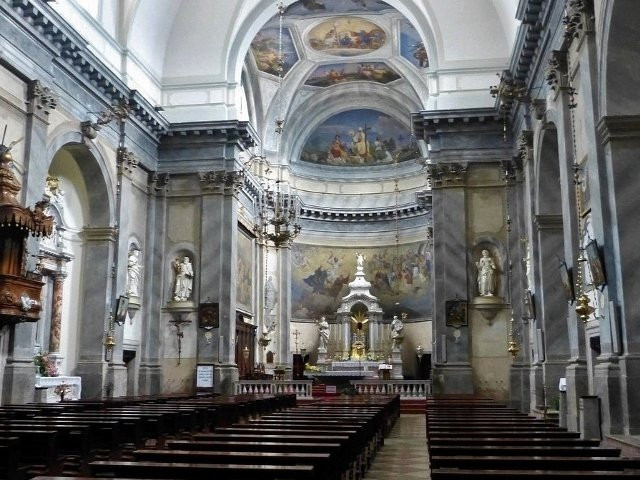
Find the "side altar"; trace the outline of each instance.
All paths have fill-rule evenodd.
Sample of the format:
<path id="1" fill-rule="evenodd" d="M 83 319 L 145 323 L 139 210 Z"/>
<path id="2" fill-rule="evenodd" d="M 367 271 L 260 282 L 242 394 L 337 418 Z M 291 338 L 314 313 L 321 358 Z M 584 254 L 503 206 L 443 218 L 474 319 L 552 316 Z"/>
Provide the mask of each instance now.
<path id="1" fill-rule="evenodd" d="M 391 325 L 383 320 L 383 312 L 378 303 L 378 299 L 370 293 L 371 283 L 365 279 L 364 264 L 364 255 L 357 253 L 357 257 L 355 279 L 348 284 L 350 292 L 342 298 L 341 303 L 336 313 L 336 321 L 330 326 L 324 317 L 319 321 L 320 345 L 317 364 L 322 371 L 312 375 L 319 378 L 335 377 L 359 379 L 364 378 L 384 378 L 403 379 L 399 334 L 396 327 L 399 321 L 396 317 Z M 334 347 L 331 356 L 326 352 L 330 337 Z"/>

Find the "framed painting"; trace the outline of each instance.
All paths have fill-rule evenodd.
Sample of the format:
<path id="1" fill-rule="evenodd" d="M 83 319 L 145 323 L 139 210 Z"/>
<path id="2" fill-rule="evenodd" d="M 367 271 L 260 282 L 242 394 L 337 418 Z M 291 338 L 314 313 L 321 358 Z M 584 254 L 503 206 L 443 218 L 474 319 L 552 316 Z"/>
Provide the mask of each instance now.
<path id="1" fill-rule="evenodd" d="M 468 325 L 467 312 L 467 302 L 464 300 L 450 300 L 445 302 L 446 312 L 446 325 L 451 327 L 457 328 Z"/>
<path id="2" fill-rule="evenodd" d="M 597 288 L 602 287 L 606 284 L 606 277 L 597 242 L 594 238 L 585 246 L 585 252 L 589 266 L 593 286 Z"/>
<path id="3" fill-rule="evenodd" d="M 198 326 L 208 330 L 219 327 L 219 303 L 202 303 L 199 305 Z"/>
<path id="4" fill-rule="evenodd" d="M 567 301 L 572 304 L 575 299 L 575 295 L 574 292 L 571 272 L 567 266 L 566 262 L 562 261 L 559 268 L 561 281 L 562 285 L 565 295 Z"/>

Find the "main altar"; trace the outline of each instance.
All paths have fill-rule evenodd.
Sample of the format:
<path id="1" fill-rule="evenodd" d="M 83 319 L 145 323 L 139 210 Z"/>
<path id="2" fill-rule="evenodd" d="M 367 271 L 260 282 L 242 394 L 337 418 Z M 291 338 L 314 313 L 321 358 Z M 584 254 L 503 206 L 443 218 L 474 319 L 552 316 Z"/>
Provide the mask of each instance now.
<path id="1" fill-rule="evenodd" d="M 331 339 L 332 352 L 328 353 L 326 345 L 321 343 L 318 353 L 318 366 L 323 370 L 313 375 L 321 379 L 338 378 L 354 379 L 363 378 L 387 378 L 402 379 L 402 364 L 400 352 L 400 342 L 392 340 L 389 324 L 383 321 L 383 312 L 378 303 L 378 299 L 370 293 L 371 283 L 366 280 L 364 269 L 364 256 L 358 253 L 355 279 L 348 284 L 350 292 L 342 298 L 341 303 L 336 313 L 335 322 L 331 326 L 329 335 Z"/>

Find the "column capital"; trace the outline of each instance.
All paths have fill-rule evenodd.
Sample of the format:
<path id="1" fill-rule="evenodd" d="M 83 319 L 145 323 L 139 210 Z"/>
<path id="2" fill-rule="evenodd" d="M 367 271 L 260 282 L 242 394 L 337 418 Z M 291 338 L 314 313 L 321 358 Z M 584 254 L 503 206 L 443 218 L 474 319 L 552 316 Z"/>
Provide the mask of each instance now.
<path id="1" fill-rule="evenodd" d="M 117 151 L 117 155 L 116 159 L 119 173 L 124 174 L 133 172 L 137 167 L 139 162 L 134 153 L 125 147 L 118 147 Z"/>
<path id="2" fill-rule="evenodd" d="M 566 14 L 563 18 L 563 23 L 565 27 L 564 37 L 569 43 L 574 39 L 581 41 L 585 34 L 593 32 L 595 27 L 595 21 L 593 0 L 568 0 L 565 9 Z"/>
<path id="3" fill-rule="evenodd" d="M 50 88 L 45 86 L 38 80 L 34 80 L 28 83 L 27 95 L 28 103 L 28 112 L 34 114 L 41 115 L 46 119 L 50 112 L 56 108 L 57 104 L 56 96 Z"/>
<path id="4" fill-rule="evenodd" d="M 244 171 L 233 171 L 217 170 L 219 171 L 200 172 L 198 173 L 200 180 L 202 189 L 205 191 L 209 191 L 226 195 L 237 195 L 244 184 L 245 176 Z"/>
<path id="5" fill-rule="evenodd" d="M 466 184 L 467 163 L 437 163 L 435 164 L 426 164 L 427 177 L 432 189 L 435 189 L 449 187 L 460 187 Z"/>
<path id="6" fill-rule="evenodd" d="M 565 89 L 569 87 L 568 70 L 568 66 L 567 51 L 553 50 L 552 51 L 549 57 L 547 66 L 545 70 L 545 79 L 551 90 L 557 93 L 561 90 Z"/>

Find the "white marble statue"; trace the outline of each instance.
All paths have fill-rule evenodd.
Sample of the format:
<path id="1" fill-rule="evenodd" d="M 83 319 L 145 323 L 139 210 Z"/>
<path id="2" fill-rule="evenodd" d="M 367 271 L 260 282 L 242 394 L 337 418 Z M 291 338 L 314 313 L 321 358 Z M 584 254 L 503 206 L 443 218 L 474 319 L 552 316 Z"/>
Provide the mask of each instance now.
<path id="1" fill-rule="evenodd" d="M 275 307 L 277 300 L 277 292 L 272 276 L 269 276 L 265 285 L 265 308 L 267 313 L 271 313 Z"/>
<path id="2" fill-rule="evenodd" d="M 129 254 L 127 266 L 127 284 L 126 293 L 131 297 L 139 297 L 140 295 L 141 273 L 142 267 L 139 260 L 140 250 L 133 248 Z"/>
<path id="3" fill-rule="evenodd" d="M 326 350 L 328 343 L 329 339 L 330 327 L 325 317 L 323 315 L 318 322 L 318 327 L 320 343 L 319 348 Z"/>
<path id="4" fill-rule="evenodd" d="M 391 323 L 391 338 L 394 343 L 394 345 L 398 345 L 403 337 L 403 332 L 404 326 L 403 321 L 399 319 L 397 315 L 394 315 L 393 319 Z"/>
<path id="5" fill-rule="evenodd" d="M 477 278 L 479 294 L 481 296 L 494 296 L 495 292 L 495 278 L 496 266 L 494 261 L 490 256 L 488 250 L 483 249 L 481 258 L 475 263 L 478 270 L 478 276 Z"/>
<path id="6" fill-rule="evenodd" d="M 190 300 L 192 291 L 194 273 L 192 264 L 189 257 L 185 256 L 181 261 L 179 258 L 172 263 L 176 274 L 173 301 L 186 301 Z"/>
<path id="7" fill-rule="evenodd" d="M 356 254 L 356 260 L 357 268 L 358 270 L 362 270 L 363 268 L 365 258 L 364 255 L 358 252 Z"/>

